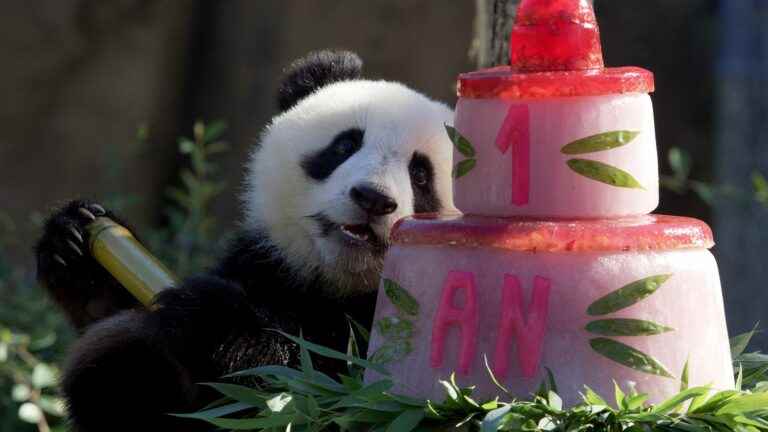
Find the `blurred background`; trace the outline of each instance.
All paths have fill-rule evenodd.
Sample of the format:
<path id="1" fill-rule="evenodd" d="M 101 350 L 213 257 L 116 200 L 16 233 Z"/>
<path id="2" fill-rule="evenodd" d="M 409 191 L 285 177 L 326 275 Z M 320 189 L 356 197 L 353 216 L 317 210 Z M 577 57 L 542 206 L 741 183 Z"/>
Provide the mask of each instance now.
<path id="1" fill-rule="evenodd" d="M 400 81 L 448 104 L 455 103 L 455 75 L 476 68 L 483 30 L 476 28 L 478 5 L 495 3 L 487 0 L 338 0 L 330 1 L 278 0 L 166 1 L 151 0 L 46 0 L 6 2 L 0 20 L 0 291 L 0 431 L 60 429 L 61 408 L 53 384 L 59 358 L 73 336 L 34 282 L 33 246 L 43 217 L 54 207 L 78 196 L 92 197 L 120 210 L 153 249 L 182 274 L 197 270 L 212 258 L 211 248 L 239 217 L 237 195 L 244 159 L 266 122 L 275 114 L 275 92 L 282 67 L 309 51 L 328 47 L 356 50 L 364 60 L 367 77 Z M 768 173 L 768 25 L 768 2 L 761 0 L 596 0 L 607 65 L 638 65 L 656 72 L 654 100 L 664 188 L 660 212 L 699 217 L 714 228 L 731 334 L 744 332 L 765 317 L 768 304 L 766 253 L 767 242 L 768 186 L 762 173 Z M 758 344 L 768 348 L 768 336 L 758 335 Z"/>

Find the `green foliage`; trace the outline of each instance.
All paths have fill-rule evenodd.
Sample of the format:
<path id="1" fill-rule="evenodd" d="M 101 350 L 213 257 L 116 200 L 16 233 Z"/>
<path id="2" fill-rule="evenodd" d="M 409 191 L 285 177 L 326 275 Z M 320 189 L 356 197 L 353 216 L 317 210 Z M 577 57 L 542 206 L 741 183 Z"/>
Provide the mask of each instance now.
<path id="1" fill-rule="evenodd" d="M 62 359 L 65 349 L 74 339 L 73 332 L 63 316 L 48 299 L 35 280 L 32 266 L 13 265 L 5 252 L 13 248 L 29 249 L 29 245 L 17 243 L 16 224 L 0 211 L 0 312 L 0 432 L 47 431 L 65 431 L 64 407 L 55 385 L 59 371 L 58 362 Z M 223 184 L 217 180 L 218 170 L 210 158 L 227 150 L 227 145 L 219 140 L 226 128 L 220 121 L 206 125 L 198 121 L 194 126 L 192 138 L 180 138 L 178 142 L 180 153 L 189 159 L 189 166 L 180 171 L 180 185 L 168 190 L 167 226 L 141 230 L 138 234 L 147 239 L 151 249 L 180 276 L 203 270 L 217 254 L 210 245 L 217 244 L 214 220 L 210 214 L 210 202 L 221 191 Z M 138 197 L 121 194 L 117 191 L 104 198 L 104 202 L 110 208 L 122 211 L 139 201 Z M 109 172 L 118 177 L 121 172 L 119 159 L 113 154 L 106 163 L 110 166 Z M 137 133 L 138 140 L 146 140 L 150 132 L 142 126 Z M 39 230 L 42 225 L 40 215 L 33 215 L 34 228 Z"/>
<path id="2" fill-rule="evenodd" d="M 55 310 L 36 284 L 31 269 L 14 267 L 6 253 L 10 247 L 16 247 L 15 236 L 16 227 L 8 217 L 3 216 L 0 225 L 0 309 L 0 431 L 33 431 L 64 430 L 64 406 L 55 386 L 58 374 L 57 362 L 61 359 L 64 349 L 73 340 L 73 335 L 62 315 L 50 310 Z"/>
<path id="3" fill-rule="evenodd" d="M 667 154 L 668 163 L 672 171 L 672 175 L 661 175 L 660 180 L 661 186 L 678 194 L 682 195 L 692 191 L 703 201 L 708 205 L 712 205 L 719 199 L 728 199 L 746 202 L 756 202 L 768 209 L 768 181 L 762 173 L 755 171 L 751 173 L 752 191 L 747 191 L 728 185 L 718 185 L 690 178 L 693 163 L 689 153 L 677 147 L 673 147 Z"/>
<path id="4" fill-rule="evenodd" d="M 749 342 L 757 332 L 757 325 L 753 330 L 747 333 L 734 337 L 731 341 L 731 349 L 739 387 L 757 391 L 768 392 L 768 355 L 760 352 L 745 352 Z"/>
<path id="5" fill-rule="evenodd" d="M 717 391 L 708 386 L 688 388 L 688 366 L 682 373 L 680 393 L 657 405 L 647 404 L 647 396 L 632 389 L 626 392 L 616 385 L 612 404 L 585 386 L 581 403 L 572 407 L 564 407 L 551 373 L 531 400 L 477 400 L 472 397 L 473 388 L 457 386 L 454 376 L 438 383 L 445 389 L 446 398 L 441 402 L 417 399 L 391 392 L 394 383 L 385 371 L 380 371 L 383 379 L 366 384 L 359 366 L 366 366 L 366 362 L 313 344 L 303 339 L 285 335 L 300 346 L 303 360 L 300 370 L 279 366 L 260 367 L 238 373 L 233 376 L 258 378 L 262 384 L 254 388 L 233 384 L 207 384 L 225 396 L 219 402 L 197 413 L 176 415 L 183 417 L 198 419 L 227 430 L 302 431 L 340 430 L 347 431 L 441 431 L 452 430 L 489 432 L 496 431 L 582 431 L 747 432 L 768 432 L 768 357 L 758 353 L 744 354 L 745 348 L 755 331 L 734 338 L 734 361 L 744 389 Z M 338 359 L 345 358 L 355 364 L 348 375 L 341 375 L 338 381 L 314 369 L 309 358 L 309 352 Z M 752 378 L 744 379 L 747 367 Z M 501 394 L 508 393 L 498 384 Z M 488 367 L 493 382 L 497 381 Z"/>
<path id="6" fill-rule="evenodd" d="M 150 248 L 178 275 L 182 277 L 201 271 L 212 264 L 217 255 L 212 245 L 221 246 L 221 240 L 216 230 L 215 218 L 210 214 L 211 201 L 218 196 L 224 188 L 224 183 L 218 180 L 219 168 L 210 158 L 228 150 L 228 145 L 220 139 L 226 129 L 224 122 L 214 122 L 209 125 L 199 121 L 194 124 L 192 138 L 182 137 L 178 140 L 179 152 L 189 159 L 189 166 L 181 169 L 179 176 L 179 185 L 167 188 L 167 196 L 170 202 L 165 212 L 169 222 L 166 227 L 151 231 L 149 239 Z"/>

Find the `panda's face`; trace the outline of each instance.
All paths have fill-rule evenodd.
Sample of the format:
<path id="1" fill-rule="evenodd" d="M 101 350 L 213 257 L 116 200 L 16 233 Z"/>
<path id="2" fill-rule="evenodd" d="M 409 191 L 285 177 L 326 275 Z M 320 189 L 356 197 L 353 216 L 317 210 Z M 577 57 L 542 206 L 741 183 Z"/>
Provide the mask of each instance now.
<path id="1" fill-rule="evenodd" d="M 443 125 L 452 122 L 453 112 L 444 105 L 433 101 L 399 84 L 380 81 L 346 81 L 324 87 L 274 120 L 253 157 L 246 199 L 248 223 L 265 231 L 278 252 L 282 254 L 294 271 L 308 276 L 318 274 L 334 283 L 340 291 L 376 288 L 392 225 L 401 218 L 416 213 L 454 211 L 451 190 L 452 147 Z"/>

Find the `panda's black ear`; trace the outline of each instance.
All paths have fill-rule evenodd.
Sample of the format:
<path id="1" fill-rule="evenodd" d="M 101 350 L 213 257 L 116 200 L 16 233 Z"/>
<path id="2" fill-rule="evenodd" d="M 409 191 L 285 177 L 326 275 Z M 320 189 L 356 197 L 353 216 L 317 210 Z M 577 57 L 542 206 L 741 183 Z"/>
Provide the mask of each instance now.
<path id="1" fill-rule="evenodd" d="M 281 111 L 286 111 L 295 105 L 301 100 L 318 89 L 334 82 L 359 79 L 362 71 L 362 61 L 358 55 L 349 51 L 336 51 L 324 50 L 310 53 L 304 57 L 296 60 L 285 70 L 278 94 L 278 104 Z"/>

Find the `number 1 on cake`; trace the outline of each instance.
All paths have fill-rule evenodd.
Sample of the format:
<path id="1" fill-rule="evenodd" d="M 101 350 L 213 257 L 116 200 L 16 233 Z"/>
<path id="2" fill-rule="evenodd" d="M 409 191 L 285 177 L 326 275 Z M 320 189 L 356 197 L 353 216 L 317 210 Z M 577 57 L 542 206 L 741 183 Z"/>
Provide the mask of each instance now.
<path id="1" fill-rule="evenodd" d="M 518 206 L 528 205 L 530 190 L 530 113 L 527 105 L 511 105 L 496 138 L 496 145 L 502 154 L 506 154 L 511 147 L 512 150 L 512 204 Z"/>

